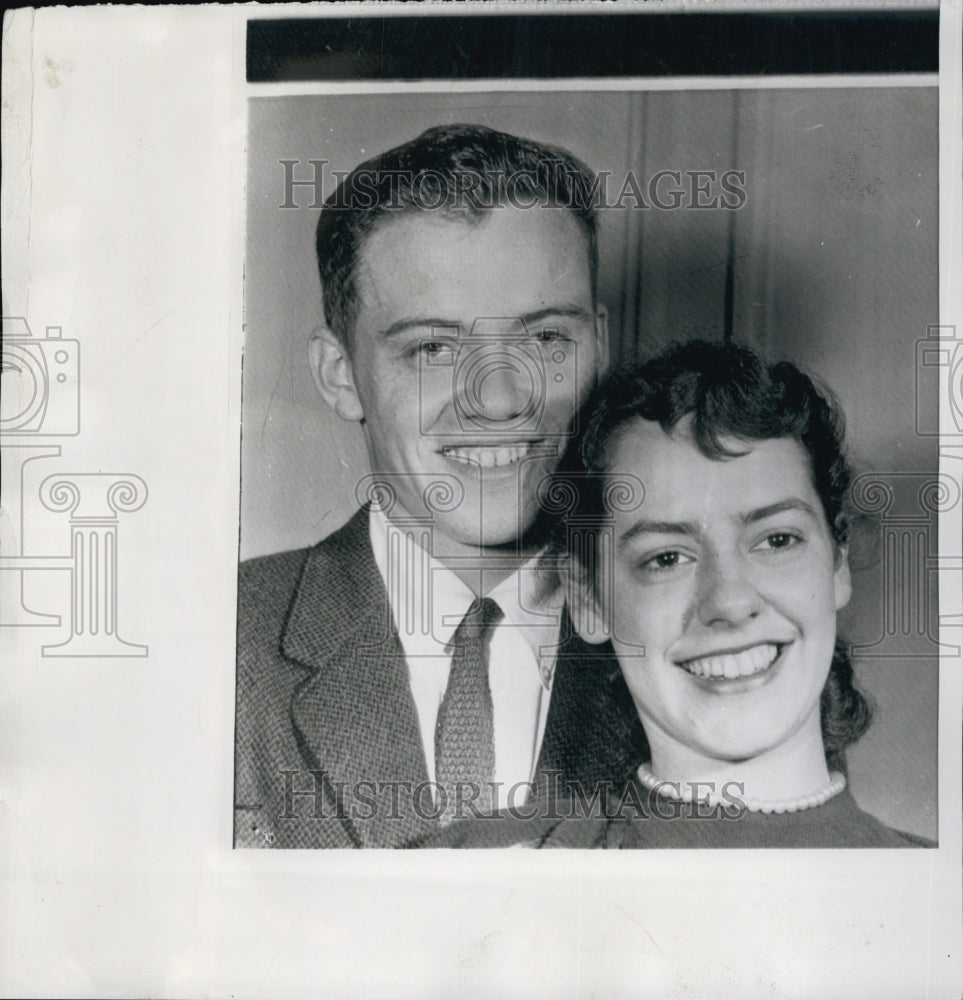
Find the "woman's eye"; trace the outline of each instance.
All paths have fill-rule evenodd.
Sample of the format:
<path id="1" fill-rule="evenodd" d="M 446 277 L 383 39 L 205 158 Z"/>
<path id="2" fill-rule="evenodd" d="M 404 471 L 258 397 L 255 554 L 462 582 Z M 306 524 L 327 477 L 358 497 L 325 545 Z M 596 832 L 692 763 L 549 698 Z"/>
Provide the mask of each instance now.
<path id="1" fill-rule="evenodd" d="M 686 563 L 692 561 L 690 557 L 680 552 L 672 550 L 659 553 L 643 561 L 642 568 L 646 570 L 655 572 L 673 569 Z"/>
<path id="2" fill-rule="evenodd" d="M 788 549 L 793 547 L 801 542 L 801 538 L 793 533 L 785 532 L 778 532 L 767 535 L 755 548 L 767 551 L 776 551 Z"/>

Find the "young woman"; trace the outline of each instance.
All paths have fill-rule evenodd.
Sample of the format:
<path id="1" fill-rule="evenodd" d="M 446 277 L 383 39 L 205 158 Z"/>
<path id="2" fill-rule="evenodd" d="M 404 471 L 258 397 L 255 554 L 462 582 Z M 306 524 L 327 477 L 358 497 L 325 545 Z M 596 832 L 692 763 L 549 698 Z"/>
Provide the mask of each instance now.
<path id="1" fill-rule="evenodd" d="M 556 548 L 571 582 L 570 610 L 577 630 L 588 642 L 611 642 L 640 716 L 649 745 L 640 749 L 637 794 L 607 805 L 604 817 L 514 823 L 453 826 L 448 844 L 482 846 L 519 840 L 544 846 L 655 847 L 887 847 L 922 845 L 925 841 L 891 830 L 859 808 L 847 790 L 843 751 L 869 727 L 870 711 L 856 687 L 845 646 L 837 640 L 837 613 L 850 600 L 848 489 L 851 475 L 843 451 L 843 418 L 829 395 L 790 363 L 767 366 L 750 350 L 692 341 L 614 377 L 588 402 L 581 433 L 556 476 L 553 492 L 570 500 Z"/>

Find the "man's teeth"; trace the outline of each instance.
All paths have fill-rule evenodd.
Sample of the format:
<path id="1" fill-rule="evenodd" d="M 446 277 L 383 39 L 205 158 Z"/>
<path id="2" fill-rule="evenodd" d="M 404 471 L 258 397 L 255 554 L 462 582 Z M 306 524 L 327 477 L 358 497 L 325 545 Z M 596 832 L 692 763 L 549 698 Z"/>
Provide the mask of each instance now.
<path id="1" fill-rule="evenodd" d="M 698 677 L 727 679 L 750 676 L 767 669 L 778 656 L 780 647 L 771 643 L 764 643 L 738 653 L 725 654 L 689 660 L 681 664 L 687 671 Z"/>
<path id="2" fill-rule="evenodd" d="M 484 468 L 492 468 L 505 466 L 518 461 L 528 453 L 531 447 L 529 441 L 521 444 L 497 448 L 489 447 L 459 447 L 443 448 L 443 454 L 447 457 L 468 464 L 478 465 Z"/>

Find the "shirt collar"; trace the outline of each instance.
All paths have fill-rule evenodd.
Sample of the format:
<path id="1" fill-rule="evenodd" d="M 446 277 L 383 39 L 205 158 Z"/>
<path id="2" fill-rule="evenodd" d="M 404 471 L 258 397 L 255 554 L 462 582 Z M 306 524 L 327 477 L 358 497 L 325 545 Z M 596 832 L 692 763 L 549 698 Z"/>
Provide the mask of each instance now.
<path id="1" fill-rule="evenodd" d="M 378 505 L 371 504 L 369 531 L 375 562 L 387 589 L 389 605 L 406 656 L 437 656 L 441 654 L 475 597 L 470 588 L 454 573 L 432 555 L 425 546 L 431 537 L 428 529 L 400 528 L 388 519 Z M 517 628 L 535 655 L 543 685 L 550 686 L 554 665 L 564 593 L 558 573 L 540 564 L 540 553 L 503 580 L 487 595 L 498 603 L 504 614 L 501 624 Z"/>

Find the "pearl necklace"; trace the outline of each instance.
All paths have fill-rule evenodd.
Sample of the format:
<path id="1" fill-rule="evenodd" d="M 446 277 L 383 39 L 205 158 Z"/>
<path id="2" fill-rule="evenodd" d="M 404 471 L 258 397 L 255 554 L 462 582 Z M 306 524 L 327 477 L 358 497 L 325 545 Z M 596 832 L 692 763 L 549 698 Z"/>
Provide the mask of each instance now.
<path id="1" fill-rule="evenodd" d="M 841 772 L 833 771 L 827 784 L 814 793 L 793 799 L 777 800 L 763 800 L 752 798 L 742 799 L 745 809 L 752 812 L 773 813 L 791 813 L 821 806 L 844 790 L 846 786 L 846 778 Z M 638 768 L 639 779 L 646 789 L 664 797 L 679 801 L 691 803 L 697 799 L 688 783 L 683 789 L 683 783 L 667 781 L 654 775 L 649 764 L 645 763 Z M 725 800 L 717 793 L 708 791 L 698 796 L 698 800 L 713 806 L 737 804 L 732 800 L 737 797 L 730 794 Z"/>

